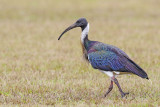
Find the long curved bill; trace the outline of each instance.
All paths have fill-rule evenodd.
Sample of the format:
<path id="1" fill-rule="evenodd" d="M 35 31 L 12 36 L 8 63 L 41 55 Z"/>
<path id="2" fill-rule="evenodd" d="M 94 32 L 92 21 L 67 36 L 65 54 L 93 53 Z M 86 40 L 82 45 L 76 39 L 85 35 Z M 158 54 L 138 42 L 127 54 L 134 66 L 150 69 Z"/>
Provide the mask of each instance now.
<path id="1" fill-rule="evenodd" d="M 59 37 L 58 40 L 60 40 L 60 38 L 61 38 L 63 34 L 72 29 L 76 27 L 78 27 L 75 23 L 70 26 L 65 30 L 64 31 Z"/>

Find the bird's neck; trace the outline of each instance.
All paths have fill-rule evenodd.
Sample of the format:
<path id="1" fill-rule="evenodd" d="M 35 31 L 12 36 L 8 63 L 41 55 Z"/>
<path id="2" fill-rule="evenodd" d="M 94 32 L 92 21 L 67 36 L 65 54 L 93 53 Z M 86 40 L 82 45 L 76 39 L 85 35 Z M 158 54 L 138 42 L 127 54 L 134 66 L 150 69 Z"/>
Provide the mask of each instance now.
<path id="1" fill-rule="evenodd" d="M 87 55 L 87 53 L 90 41 L 88 38 L 89 27 L 89 23 L 84 27 L 82 28 L 81 41 L 82 49 L 84 58 L 87 60 L 88 60 Z"/>
<path id="2" fill-rule="evenodd" d="M 88 37 L 89 27 L 89 23 L 88 23 L 85 28 L 82 28 L 81 41 L 81 42 L 84 46 L 86 49 L 85 45 L 87 45 L 88 40 L 89 42 Z"/>
<path id="3" fill-rule="evenodd" d="M 81 42 L 83 54 L 84 60 L 85 58 L 87 62 L 88 61 L 87 50 L 88 52 L 89 45 L 91 41 L 88 39 L 89 26 L 89 22 L 85 27 L 82 27 L 82 33 L 81 38 Z"/>

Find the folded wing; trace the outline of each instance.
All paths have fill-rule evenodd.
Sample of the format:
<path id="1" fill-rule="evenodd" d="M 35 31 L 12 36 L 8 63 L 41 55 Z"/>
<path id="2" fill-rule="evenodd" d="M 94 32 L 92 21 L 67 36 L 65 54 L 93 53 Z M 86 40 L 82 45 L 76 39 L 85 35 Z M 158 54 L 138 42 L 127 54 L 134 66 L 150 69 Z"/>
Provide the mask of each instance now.
<path id="1" fill-rule="evenodd" d="M 115 49 L 113 50 L 109 49 L 105 50 L 101 49 L 103 50 L 92 51 L 94 52 L 88 53 L 88 59 L 91 64 L 93 68 L 102 70 L 107 71 L 112 71 L 127 72 L 135 74 L 143 78 L 147 78 L 148 80 L 148 77 L 144 70 L 129 58 L 125 53 L 117 51 Z"/>

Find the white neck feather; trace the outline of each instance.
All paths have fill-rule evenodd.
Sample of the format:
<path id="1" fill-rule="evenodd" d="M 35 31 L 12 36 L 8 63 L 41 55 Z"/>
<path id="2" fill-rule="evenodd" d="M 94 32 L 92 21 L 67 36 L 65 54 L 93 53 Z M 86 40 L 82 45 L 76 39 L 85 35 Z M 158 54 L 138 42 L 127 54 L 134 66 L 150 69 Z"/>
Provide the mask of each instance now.
<path id="1" fill-rule="evenodd" d="M 84 43 L 84 40 L 87 35 L 88 35 L 89 29 L 89 22 L 86 27 L 82 32 L 81 37 L 81 42 Z"/>

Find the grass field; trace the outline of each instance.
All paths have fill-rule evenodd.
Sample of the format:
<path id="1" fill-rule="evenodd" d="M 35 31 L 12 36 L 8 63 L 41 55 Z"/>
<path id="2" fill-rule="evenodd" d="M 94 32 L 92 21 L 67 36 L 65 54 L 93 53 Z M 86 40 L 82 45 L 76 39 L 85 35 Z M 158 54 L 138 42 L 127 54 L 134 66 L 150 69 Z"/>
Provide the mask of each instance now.
<path id="1" fill-rule="evenodd" d="M 22 105 L 50 105 L 61 106 L 65 105 L 70 106 L 127 106 L 125 107 L 132 106 L 160 106 L 160 0 L 85 0 L 87 1 L 77 0 L 64 1 L 60 0 L 0 0 L 0 79 L 0 104 L 5 105 L 11 105 L 15 104 Z M 134 75 L 127 75 L 119 76 L 118 79 L 124 92 L 131 92 L 128 96 L 122 99 L 115 84 L 111 93 L 106 98 L 102 98 L 107 90 L 110 83 L 110 78 L 106 75 L 101 73 L 85 63 L 82 58 L 80 39 L 81 30 L 77 28 L 64 35 L 59 42 L 57 39 L 64 29 L 76 21 L 79 17 L 83 17 L 87 18 L 90 25 L 90 30 L 89 37 L 91 40 L 95 40 L 114 45 L 122 49 L 137 63 L 147 72 L 151 81 L 146 80 Z"/>

